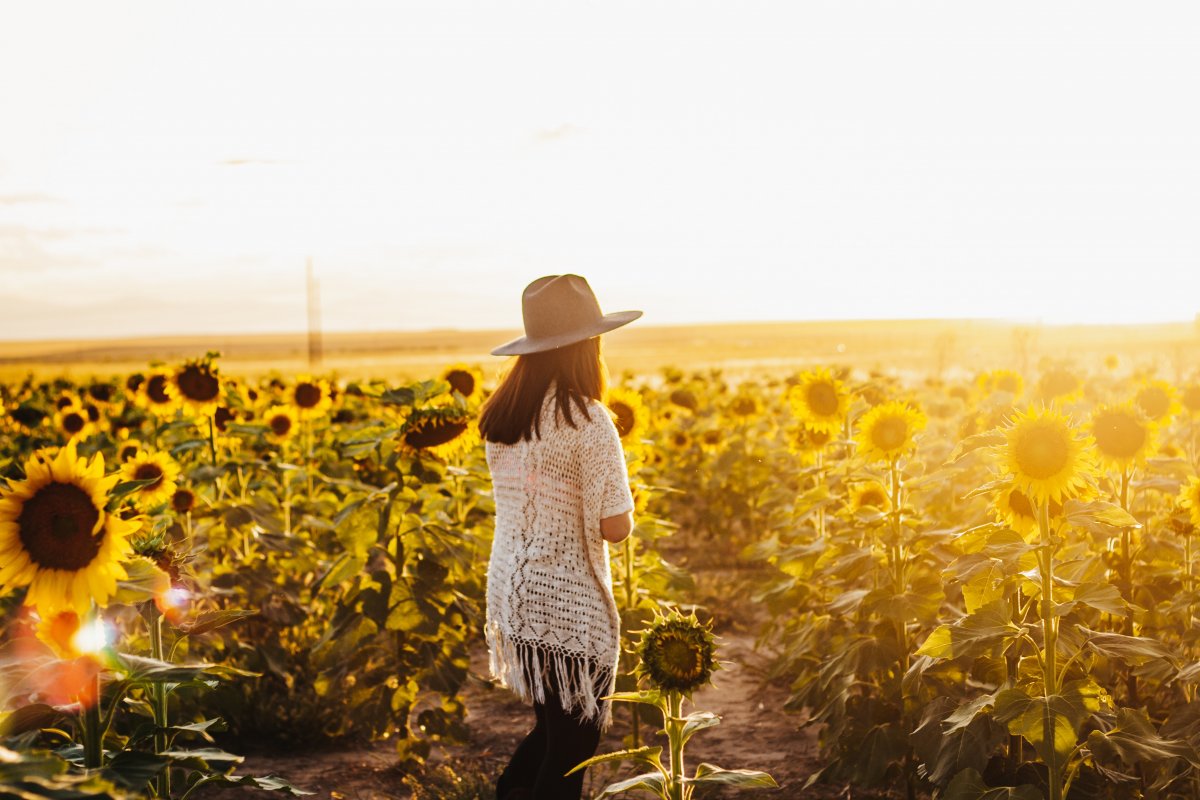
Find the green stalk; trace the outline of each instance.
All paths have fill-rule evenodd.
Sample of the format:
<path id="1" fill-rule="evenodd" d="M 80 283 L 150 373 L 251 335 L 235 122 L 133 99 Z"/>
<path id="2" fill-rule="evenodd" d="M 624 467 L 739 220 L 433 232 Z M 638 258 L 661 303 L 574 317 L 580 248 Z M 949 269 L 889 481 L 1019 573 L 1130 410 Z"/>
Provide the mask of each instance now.
<path id="1" fill-rule="evenodd" d="M 91 682 L 90 690 L 92 702 L 85 705 L 83 717 L 85 758 L 85 766 L 89 769 L 102 767 L 103 756 L 102 733 L 100 707 L 100 684 L 99 671 L 97 671 Z"/>
<path id="2" fill-rule="evenodd" d="M 154 736 L 154 753 L 158 754 L 168 750 L 168 736 L 166 728 L 168 724 L 167 690 L 164 682 L 160 680 L 153 683 L 152 704 L 156 730 Z M 162 633 L 162 616 L 156 604 L 151 600 L 149 607 L 151 618 L 148 624 L 151 647 L 151 656 L 158 661 L 164 660 Z M 171 790 L 170 771 L 169 765 L 158 775 L 158 797 L 169 798 Z"/>
<path id="3" fill-rule="evenodd" d="M 668 733 L 670 753 L 669 769 L 670 777 L 668 792 L 669 800 L 685 800 L 684 769 L 683 754 L 682 725 L 679 721 L 682 717 L 682 696 L 681 692 L 671 691 L 667 697 L 670 718 L 664 721 Z"/>
<path id="4" fill-rule="evenodd" d="M 215 441 L 215 427 L 214 418 L 211 414 L 208 420 L 209 434 L 208 438 L 211 462 L 212 466 L 215 468 L 217 464 L 217 459 Z"/>
<path id="5" fill-rule="evenodd" d="M 899 471 L 897 465 L 898 458 L 892 458 L 890 465 L 891 491 L 892 513 L 891 511 L 892 542 L 889 549 L 889 554 L 893 575 L 893 590 L 896 595 L 903 594 L 905 581 L 904 556 L 901 540 L 902 490 Z M 898 641 L 902 660 L 901 681 L 909 666 L 909 649 L 907 639 L 907 627 L 903 619 L 896 619 L 896 624 Z"/>
<path id="6" fill-rule="evenodd" d="M 625 592 L 625 605 L 627 610 L 632 611 L 636 598 L 633 537 L 631 535 L 626 537 L 624 542 Z M 640 704 L 634 703 L 631 708 L 632 742 L 634 748 L 640 747 Z"/>
<path id="7" fill-rule="evenodd" d="M 1121 580 L 1123 597 L 1132 604 L 1132 567 L 1131 542 L 1132 528 L 1126 527 L 1121 530 L 1121 542 L 1122 550 L 1121 565 L 1122 571 Z M 1129 469 L 1123 469 L 1121 477 L 1120 504 L 1122 509 L 1130 513 L 1128 492 L 1131 474 Z M 1130 669 L 1126 677 L 1127 689 L 1131 706 L 1138 706 L 1138 682 L 1136 677 Z M 1125 616 L 1124 629 L 1125 635 L 1134 636 L 1134 623 L 1132 611 Z"/>
<path id="8" fill-rule="evenodd" d="M 1054 744 L 1054 719 L 1049 706 L 1049 697 L 1058 693 L 1059 687 L 1056 663 L 1057 629 L 1053 598 L 1053 566 L 1054 550 L 1049 519 L 1049 502 L 1036 503 L 1040 532 L 1041 545 L 1039 555 L 1042 584 L 1041 611 L 1044 643 L 1043 668 L 1043 683 L 1045 696 L 1043 741 L 1048 750 L 1048 800 L 1062 800 L 1061 776 L 1059 772 Z"/>

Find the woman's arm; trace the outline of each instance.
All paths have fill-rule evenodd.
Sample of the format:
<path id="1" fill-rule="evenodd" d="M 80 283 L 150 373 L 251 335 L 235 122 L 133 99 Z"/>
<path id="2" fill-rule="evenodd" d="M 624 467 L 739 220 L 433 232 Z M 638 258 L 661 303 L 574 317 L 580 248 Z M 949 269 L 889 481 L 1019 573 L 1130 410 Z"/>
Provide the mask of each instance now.
<path id="1" fill-rule="evenodd" d="M 631 510 L 621 514 L 600 519 L 600 526 L 602 537 L 611 543 L 619 543 L 629 536 L 633 527 L 633 514 Z"/>

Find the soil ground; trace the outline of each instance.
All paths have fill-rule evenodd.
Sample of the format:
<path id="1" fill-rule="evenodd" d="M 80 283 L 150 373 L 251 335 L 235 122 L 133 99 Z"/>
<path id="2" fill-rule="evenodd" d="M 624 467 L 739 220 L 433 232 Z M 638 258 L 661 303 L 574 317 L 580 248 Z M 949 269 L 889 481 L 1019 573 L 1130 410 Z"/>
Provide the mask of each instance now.
<path id="1" fill-rule="evenodd" d="M 799 728 L 799 716 L 778 711 L 788 696 L 786 686 L 764 683 L 761 676 L 767 657 L 755 651 L 752 631 L 734 628 L 719 631 L 721 669 L 714 674 L 714 685 L 699 691 L 686 710 L 711 710 L 723 717 L 720 725 L 697 734 L 686 751 L 688 772 L 704 760 L 728 768 L 762 769 L 775 777 L 781 789 L 756 792 L 710 792 L 703 797 L 833 798 L 850 796 L 833 786 L 803 790 L 804 781 L 819 765 L 815 730 Z M 413 797 L 409 788 L 403 784 L 390 743 L 383 741 L 362 749 L 308 753 L 248 755 L 236 773 L 256 775 L 274 774 L 323 798 L 354 800 L 387 800 Z M 464 694 L 471 742 L 434 753 L 430 764 L 446 763 L 463 772 L 484 773 L 493 780 L 532 723 L 532 710 L 506 690 L 495 688 L 487 681 L 486 649 L 480 644 L 473 653 L 472 677 Z M 590 769 L 585 782 L 585 797 L 594 797 L 608 782 L 634 774 L 629 766 Z M 629 733 L 629 707 L 621 703 L 617 708 L 615 722 L 597 752 L 605 752 L 622 748 L 621 736 Z M 215 800 L 245 796 L 242 789 L 215 789 L 201 796 Z M 666 739 L 655 734 L 657 726 L 643 723 L 643 739 Z M 491 800 L 492 794 L 484 794 L 480 800 Z"/>

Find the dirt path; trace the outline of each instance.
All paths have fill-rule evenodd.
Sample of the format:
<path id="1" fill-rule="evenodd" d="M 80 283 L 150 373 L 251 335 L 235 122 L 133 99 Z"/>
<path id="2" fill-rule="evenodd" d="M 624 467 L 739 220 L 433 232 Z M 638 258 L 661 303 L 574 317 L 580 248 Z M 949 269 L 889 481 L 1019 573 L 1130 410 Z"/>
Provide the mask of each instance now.
<path id="1" fill-rule="evenodd" d="M 704 760 L 724 767 L 762 769 L 772 774 L 782 787 L 777 791 L 749 792 L 711 792 L 703 797 L 830 798 L 842 793 L 829 788 L 803 791 L 803 783 L 819 764 L 814 731 L 797 729 L 798 717 L 778 711 L 787 696 L 786 687 L 763 684 L 760 677 L 765 658 L 754 652 L 751 632 L 735 629 L 723 631 L 718 640 L 719 656 L 725 668 L 714 673 L 714 685 L 696 693 L 694 704 L 685 706 L 685 710 L 711 710 L 723 717 L 720 726 L 697 733 L 686 752 L 688 771 Z M 285 755 L 250 755 L 238 769 L 238 773 L 262 775 L 273 773 L 326 799 L 369 800 L 412 797 L 397 768 L 390 744 L 384 740 L 364 749 Z M 464 693 L 472 742 L 436 753 L 431 761 L 472 767 L 496 776 L 532 723 L 532 711 L 506 690 L 493 688 L 483 679 L 487 674 L 486 651 L 481 645 L 473 652 L 471 680 Z M 630 767 L 589 770 L 585 785 L 585 797 L 593 797 L 611 780 L 633 774 Z M 603 752 L 621 748 L 620 737 L 629 731 L 628 705 L 620 704 L 614 725 L 599 748 Z M 242 795 L 239 790 L 221 789 L 203 795 L 220 800 Z M 658 725 L 643 724 L 643 737 L 665 743 L 665 737 L 655 735 Z M 492 800 L 489 793 L 480 800 Z"/>

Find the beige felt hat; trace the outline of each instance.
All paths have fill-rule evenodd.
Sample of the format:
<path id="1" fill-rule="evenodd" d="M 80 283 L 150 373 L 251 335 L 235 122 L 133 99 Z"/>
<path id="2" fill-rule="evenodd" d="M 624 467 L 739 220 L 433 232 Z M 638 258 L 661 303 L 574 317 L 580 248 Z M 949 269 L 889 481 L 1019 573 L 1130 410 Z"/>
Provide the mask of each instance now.
<path id="1" fill-rule="evenodd" d="M 630 310 L 602 314 L 597 300 L 590 286 L 581 275 L 568 274 L 544 276 L 530 283 L 522 294 L 522 306 L 525 334 L 492 350 L 491 355 L 520 355 L 550 350 L 597 336 L 629 323 L 642 316 L 642 310 Z"/>

